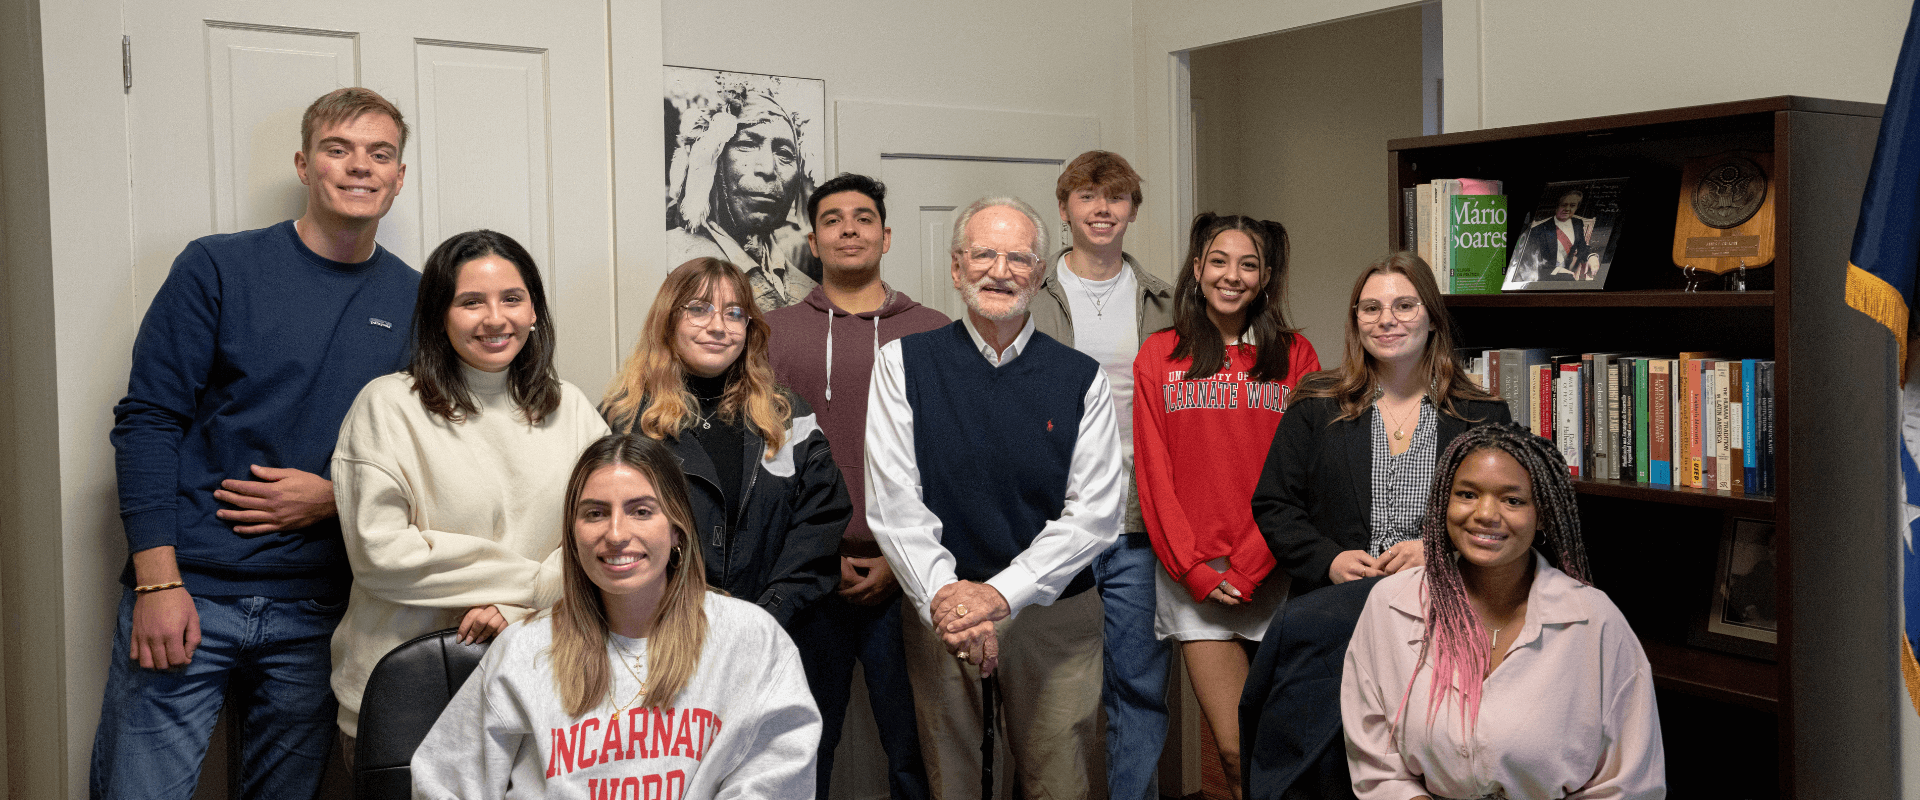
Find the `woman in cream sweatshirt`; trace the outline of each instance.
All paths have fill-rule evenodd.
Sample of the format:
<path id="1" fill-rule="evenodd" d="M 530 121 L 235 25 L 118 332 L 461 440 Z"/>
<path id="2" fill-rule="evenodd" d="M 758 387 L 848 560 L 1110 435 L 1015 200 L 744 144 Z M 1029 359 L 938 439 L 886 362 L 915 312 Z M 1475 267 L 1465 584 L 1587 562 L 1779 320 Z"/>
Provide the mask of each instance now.
<path id="1" fill-rule="evenodd" d="M 348 609 L 334 636 L 332 682 L 349 759 L 364 686 L 374 665 L 393 647 L 424 633 L 457 625 L 464 640 L 485 641 L 531 610 L 551 606 L 560 596 L 562 542 L 553 522 L 562 515 L 567 469 L 587 446 L 608 430 L 589 399 L 553 372 L 554 332 L 537 266 L 523 247 L 504 234 L 482 229 L 456 235 L 437 247 L 425 266 L 413 320 L 413 352 L 408 370 L 376 379 L 362 390 L 344 421 L 331 468 L 343 535 L 354 577 Z"/>

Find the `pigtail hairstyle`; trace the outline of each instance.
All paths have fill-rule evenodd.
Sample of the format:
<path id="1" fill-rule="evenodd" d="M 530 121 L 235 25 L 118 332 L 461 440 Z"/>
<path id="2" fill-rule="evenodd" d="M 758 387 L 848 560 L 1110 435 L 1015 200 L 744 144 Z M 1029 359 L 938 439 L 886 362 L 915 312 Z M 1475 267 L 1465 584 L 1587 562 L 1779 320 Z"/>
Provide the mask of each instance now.
<path id="1" fill-rule="evenodd" d="M 1429 332 L 1422 357 L 1422 368 L 1428 377 L 1429 397 L 1439 411 L 1473 423 L 1480 420 L 1466 417 L 1459 401 L 1490 401 L 1499 399 L 1473 383 L 1456 357 L 1453 324 L 1428 264 L 1412 252 L 1398 251 L 1375 261 L 1360 273 L 1350 292 L 1343 360 L 1339 370 L 1316 372 L 1299 385 L 1299 397 L 1332 397 L 1338 401 L 1341 411 L 1336 420 L 1356 419 L 1365 414 L 1373 402 L 1380 366 L 1363 345 L 1356 312 L 1367 281 L 1377 274 L 1398 274 L 1411 282 L 1429 320 Z"/>
<path id="2" fill-rule="evenodd" d="M 1577 499 L 1565 461 L 1554 444 L 1516 424 L 1494 423 L 1474 427 L 1457 437 L 1444 453 L 1431 486 L 1421 527 L 1426 565 L 1424 579 L 1427 610 L 1424 633 L 1415 672 L 1432 655 L 1433 670 L 1428 699 L 1429 725 L 1449 695 L 1458 694 L 1467 725 L 1476 725 L 1484 678 L 1491 662 L 1491 645 L 1482 620 L 1471 606 L 1458 564 L 1458 553 L 1448 529 L 1447 518 L 1455 476 L 1468 455 L 1494 449 L 1511 456 L 1528 474 L 1536 515 L 1535 547 L 1542 547 L 1549 562 L 1577 581 L 1593 585 L 1581 533 Z M 1412 691 L 1411 681 L 1402 703 L 1401 714 Z"/>
<path id="3" fill-rule="evenodd" d="M 456 294 L 460 269 L 469 262 L 494 255 L 514 265 L 527 291 L 537 320 L 527 333 L 527 340 L 507 369 L 511 398 L 529 425 L 538 425 L 560 404 L 560 383 L 553 363 L 556 339 L 553 316 L 549 313 L 541 277 L 531 255 L 514 239 L 498 232 L 482 229 L 456 234 L 439 245 L 429 257 L 422 271 L 412 322 L 412 355 L 406 370 L 425 409 L 455 424 L 479 410 L 447 331 L 446 320 Z"/>
<path id="4" fill-rule="evenodd" d="M 786 438 L 792 407 L 785 393 L 778 389 L 770 363 L 769 350 L 770 327 L 758 308 L 748 279 L 736 265 L 715 258 L 701 257 L 682 264 L 666 277 L 645 321 L 639 342 L 602 401 L 601 410 L 615 432 L 638 432 L 655 439 L 675 438 L 695 422 L 697 402 L 685 385 L 685 368 L 674 348 L 673 339 L 682 321 L 683 307 L 697 298 L 712 302 L 713 288 L 723 282 L 732 285 L 737 302 L 749 315 L 742 352 L 725 373 L 726 387 L 716 414 L 729 423 L 744 418 L 766 443 L 766 459 L 772 460 Z"/>
<path id="5" fill-rule="evenodd" d="M 1224 216 L 1205 211 L 1196 217 L 1190 229 L 1188 254 L 1177 277 L 1174 299 L 1176 342 L 1171 359 L 1192 358 L 1186 380 L 1202 380 L 1225 369 L 1229 361 L 1221 332 L 1208 314 L 1198 272 L 1214 240 L 1227 230 L 1244 232 L 1254 244 L 1264 282 L 1247 307 L 1244 329 L 1236 332 L 1257 347 L 1254 366 L 1247 375 L 1254 381 L 1284 382 L 1289 376 L 1292 348 L 1298 331 L 1286 322 L 1284 310 L 1285 285 L 1288 272 L 1290 243 L 1287 233 L 1281 223 L 1236 215 Z"/>
<path id="6" fill-rule="evenodd" d="M 604 599 L 580 562 L 592 554 L 582 553 L 572 532 L 578 505 L 588 479 L 600 469 L 620 465 L 639 471 L 654 489 L 677 542 L 667 567 L 667 586 L 655 613 L 647 640 L 647 666 L 642 707 L 665 708 L 690 681 L 697 668 L 708 626 L 703 601 L 708 590 L 701 548 L 689 532 L 693 530 L 688 484 L 676 457 L 661 442 L 636 434 L 610 434 L 589 445 L 573 469 L 563 510 L 564 581 L 562 597 L 553 609 L 551 662 L 556 689 L 568 716 L 580 717 L 596 707 L 611 689 L 613 666 L 608 655 L 610 633 Z"/>

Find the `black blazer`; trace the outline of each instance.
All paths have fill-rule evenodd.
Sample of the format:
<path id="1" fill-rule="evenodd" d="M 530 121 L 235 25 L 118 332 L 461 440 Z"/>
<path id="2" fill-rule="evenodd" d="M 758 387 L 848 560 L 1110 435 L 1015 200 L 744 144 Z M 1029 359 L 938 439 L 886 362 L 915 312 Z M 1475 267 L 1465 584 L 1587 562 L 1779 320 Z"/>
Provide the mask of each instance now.
<path id="1" fill-rule="evenodd" d="M 1333 559 L 1342 551 L 1367 549 L 1370 541 L 1371 473 L 1371 429 L 1375 412 L 1370 408 L 1357 419 L 1335 421 L 1340 407 L 1334 398 L 1316 397 L 1292 401 L 1278 428 L 1252 499 L 1252 512 L 1280 567 L 1292 576 L 1291 594 L 1295 596 L 1331 583 L 1328 572 Z M 1456 401 L 1467 419 L 1440 412 L 1437 430 L 1437 453 L 1443 454 L 1449 444 L 1469 427 L 1490 422 L 1512 422 L 1505 401 Z"/>

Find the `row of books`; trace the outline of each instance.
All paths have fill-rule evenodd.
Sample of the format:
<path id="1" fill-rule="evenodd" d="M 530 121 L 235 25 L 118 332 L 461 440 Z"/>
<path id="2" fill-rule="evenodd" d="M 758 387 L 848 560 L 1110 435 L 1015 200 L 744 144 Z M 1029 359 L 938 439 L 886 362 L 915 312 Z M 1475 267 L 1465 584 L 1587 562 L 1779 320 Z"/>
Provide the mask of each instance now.
<path id="1" fill-rule="evenodd" d="M 1508 204 L 1501 181 L 1460 178 L 1437 180 L 1403 190 L 1406 249 L 1413 250 L 1432 267 L 1436 283 L 1444 294 L 1500 293 L 1508 256 L 1507 225 Z"/>
<path id="2" fill-rule="evenodd" d="M 1463 354 L 1470 375 L 1483 387 L 1506 400 L 1516 421 L 1557 444 L 1575 478 L 1599 478 L 1668 486 L 1713 489 L 1736 494 L 1767 495 L 1774 494 L 1774 361 L 1763 359 L 1726 359 L 1711 353 L 1682 353 L 1677 356 L 1650 356 L 1622 353 L 1582 353 L 1544 348 L 1469 351 Z"/>

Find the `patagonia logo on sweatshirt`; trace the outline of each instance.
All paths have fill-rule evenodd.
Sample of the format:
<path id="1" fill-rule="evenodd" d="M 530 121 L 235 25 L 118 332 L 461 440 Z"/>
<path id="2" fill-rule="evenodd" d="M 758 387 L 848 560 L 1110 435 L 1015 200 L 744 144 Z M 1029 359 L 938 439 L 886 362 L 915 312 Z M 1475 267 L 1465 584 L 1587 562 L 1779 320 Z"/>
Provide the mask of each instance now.
<path id="1" fill-rule="evenodd" d="M 370 317 L 368 324 L 381 327 L 391 330 L 393 327 L 393 323 L 376 317 Z"/>

